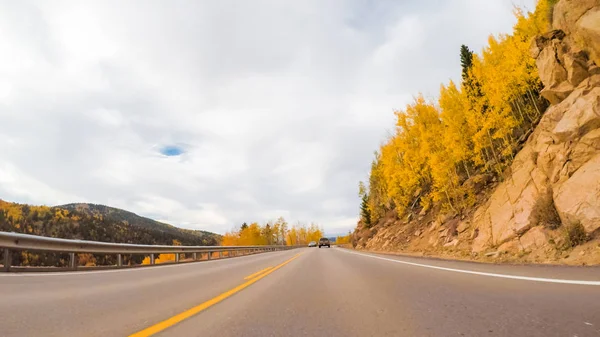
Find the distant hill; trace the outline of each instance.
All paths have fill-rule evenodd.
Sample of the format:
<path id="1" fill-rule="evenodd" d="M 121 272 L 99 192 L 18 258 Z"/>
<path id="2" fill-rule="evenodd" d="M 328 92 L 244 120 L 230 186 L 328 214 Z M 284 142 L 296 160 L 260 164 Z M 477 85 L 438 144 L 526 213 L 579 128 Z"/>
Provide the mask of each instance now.
<path id="1" fill-rule="evenodd" d="M 103 218 L 116 223 L 125 223 L 131 226 L 148 229 L 155 233 L 159 233 L 160 237 L 164 235 L 171 237 L 170 242 L 174 239 L 179 241 L 184 245 L 216 245 L 220 239 L 220 235 L 212 233 L 207 231 L 182 229 L 168 224 L 150 219 L 125 210 L 120 209 L 103 205 L 84 203 L 76 203 L 56 206 L 56 208 L 65 209 L 73 213 L 84 214 L 90 217 L 100 214 Z M 166 243 L 171 245 L 171 242 Z"/>
<path id="2" fill-rule="evenodd" d="M 37 206 L 13 203 L 0 200 L 0 231 L 13 232 L 60 238 L 89 240 L 105 242 L 162 245 L 203 245 L 208 246 L 220 244 L 221 236 L 217 234 L 205 231 L 181 229 L 174 226 L 143 217 L 127 211 L 102 205 L 88 204 L 71 204 L 51 207 L 45 206 Z M 23 253 L 14 257 L 16 264 L 31 265 L 59 265 L 64 264 L 64 258 L 58 254 Z M 114 256 L 94 256 L 95 261 L 105 263 L 114 263 Z M 140 262 L 143 256 L 132 256 L 130 260 Z"/>
<path id="3" fill-rule="evenodd" d="M 183 229 L 147 218 L 139 216 L 131 212 L 103 205 L 89 204 L 71 204 L 51 207 L 45 206 L 37 206 L 13 203 L 0 200 L 0 231 L 7 231 L 70 239 L 80 239 L 107 242 L 145 244 L 157 244 L 172 245 L 175 239 L 183 245 L 218 245 L 222 236 L 217 234 L 205 231 Z"/>

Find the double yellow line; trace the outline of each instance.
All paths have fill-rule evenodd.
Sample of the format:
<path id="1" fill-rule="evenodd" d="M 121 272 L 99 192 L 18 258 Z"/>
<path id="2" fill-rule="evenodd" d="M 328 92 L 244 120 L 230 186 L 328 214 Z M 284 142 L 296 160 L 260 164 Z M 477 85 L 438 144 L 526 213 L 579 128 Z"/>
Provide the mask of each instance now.
<path id="1" fill-rule="evenodd" d="M 267 268 L 246 277 L 246 282 L 211 299 L 199 305 L 187 310 L 161 322 L 135 333 L 130 335 L 129 337 L 144 337 L 151 336 L 168 328 L 186 319 L 191 317 L 208 308 L 222 301 L 236 293 L 246 288 L 252 284 L 263 278 L 292 261 L 303 253 L 299 253 L 286 261 L 274 267 Z"/>
<path id="2" fill-rule="evenodd" d="M 259 276 L 264 273 L 272 269 L 273 267 L 271 266 L 264 269 L 250 275 L 245 277 L 244 280 L 248 280 L 256 277 Z"/>

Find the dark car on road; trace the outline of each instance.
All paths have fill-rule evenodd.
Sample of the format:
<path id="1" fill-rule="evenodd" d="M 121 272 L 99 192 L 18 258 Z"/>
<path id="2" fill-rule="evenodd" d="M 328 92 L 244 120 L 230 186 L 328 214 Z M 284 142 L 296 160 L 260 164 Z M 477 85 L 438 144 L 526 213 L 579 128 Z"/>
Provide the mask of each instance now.
<path id="1" fill-rule="evenodd" d="M 318 247 L 321 248 L 321 246 L 328 246 L 326 247 L 330 248 L 330 240 L 327 238 L 321 238 L 319 241 Z"/>

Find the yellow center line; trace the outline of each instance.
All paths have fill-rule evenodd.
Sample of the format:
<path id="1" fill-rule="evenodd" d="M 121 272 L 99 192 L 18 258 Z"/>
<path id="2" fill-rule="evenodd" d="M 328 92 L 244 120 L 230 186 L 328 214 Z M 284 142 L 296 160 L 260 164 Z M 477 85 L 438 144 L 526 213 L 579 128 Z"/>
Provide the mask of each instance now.
<path id="1" fill-rule="evenodd" d="M 172 326 L 222 301 L 236 293 L 246 288 L 252 284 L 265 277 L 280 268 L 297 258 L 297 257 L 303 253 L 298 253 L 288 260 L 265 272 L 228 291 L 225 292 L 201 304 L 178 314 L 154 325 L 133 334 L 129 335 L 129 337 L 144 337 L 151 336 Z"/>
<path id="2" fill-rule="evenodd" d="M 244 279 L 246 280 L 251 279 L 273 268 L 274 267 L 270 266 L 264 269 L 247 276 Z"/>

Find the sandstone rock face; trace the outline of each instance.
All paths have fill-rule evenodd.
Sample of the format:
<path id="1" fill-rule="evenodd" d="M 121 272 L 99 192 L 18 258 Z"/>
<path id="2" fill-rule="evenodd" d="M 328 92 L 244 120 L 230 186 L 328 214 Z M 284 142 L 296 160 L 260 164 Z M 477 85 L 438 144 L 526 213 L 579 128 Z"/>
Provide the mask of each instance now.
<path id="1" fill-rule="evenodd" d="M 571 94 L 574 89 L 572 85 L 568 81 L 564 81 L 549 87 L 544 88 L 541 92 L 542 97 L 546 99 L 552 104 L 557 104 L 559 103 Z"/>
<path id="2" fill-rule="evenodd" d="M 581 223 L 588 233 L 592 232 L 600 228 L 600 154 L 598 154 L 586 163 L 573 174 L 573 176 L 562 184 L 556 189 L 554 198 L 556 207 L 563 223 Z"/>
<path id="3" fill-rule="evenodd" d="M 523 250 L 530 250 L 536 248 L 541 248 L 548 245 L 547 239 L 548 239 L 542 226 L 536 226 L 522 236 L 519 240 L 520 245 Z"/>
<path id="4" fill-rule="evenodd" d="M 600 1 L 596 0 L 561 0 L 553 7 L 553 20 L 552 24 L 554 28 L 559 29 L 568 34 L 572 34 L 576 32 L 577 28 L 577 23 L 587 11 L 595 7 L 600 6 Z"/>
<path id="5" fill-rule="evenodd" d="M 600 0 L 561 0 L 555 6 L 553 12 L 553 26 L 557 29 L 559 29 L 570 35 L 577 45 L 585 47 L 588 51 L 592 60 L 598 65 L 600 65 Z"/>
<path id="6" fill-rule="evenodd" d="M 479 229 L 479 234 L 474 243 L 473 251 L 478 252 L 482 250 L 487 246 L 497 246 L 525 233 L 533 226 L 537 224 L 541 215 L 539 210 L 547 209 L 552 201 L 550 197 L 550 184 L 547 176 L 542 170 L 538 169 L 534 161 L 531 147 L 525 147 L 517 156 L 512 166 L 512 177 L 501 183 L 492 195 L 488 205 L 477 211 L 474 222 Z"/>
<path id="7" fill-rule="evenodd" d="M 457 231 L 458 233 L 462 233 L 469 228 L 469 223 L 465 221 L 461 221 L 457 227 Z"/>
<path id="8" fill-rule="evenodd" d="M 575 88 L 583 81 L 596 72 L 595 64 L 588 59 L 587 52 L 573 45 L 563 31 L 559 30 L 554 30 L 536 38 L 532 42 L 531 51 L 531 55 L 536 57 L 536 64 L 538 68 L 540 78 L 545 87 L 540 94 L 552 104 L 558 104 L 571 95 Z"/>
<path id="9" fill-rule="evenodd" d="M 569 140 L 573 140 L 587 133 L 600 127 L 600 87 L 595 87 L 589 94 L 578 97 L 574 104 L 569 108 L 554 129 L 553 132 L 558 138 L 558 140 L 563 142 Z"/>
<path id="10" fill-rule="evenodd" d="M 586 54 L 582 51 L 578 51 L 576 52 L 564 55 L 565 66 L 567 73 L 567 81 L 574 86 L 579 85 L 585 78 L 589 77 L 587 59 Z"/>
<path id="11" fill-rule="evenodd" d="M 515 239 L 515 240 L 510 241 L 503 244 L 499 247 L 498 248 L 498 252 L 503 252 L 501 253 L 508 252 L 516 252 L 524 250 L 519 240 Z"/>
<path id="12" fill-rule="evenodd" d="M 561 83 L 567 80 L 568 76 L 567 70 L 558 57 L 560 44 L 560 40 L 555 39 L 550 41 L 547 46 L 544 46 L 537 59 L 536 64 L 539 70 L 539 75 L 541 80 L 545 87 L 552 87 Z"/>
<path id="13" fill-rule="evenodd" d="M 600 230 L 600 77 L 595 60 L 588 60 L 588 56 L 598 52 L 595 48 L 600 48 L 600 0 L 561 0 L 554 8 L 554 30 L 536 38 L 532 43 L 531 53 L 536 59 L 540 77 L 545 87 L 540 93 L 553 104 L 545 113 L 524 147 L 517 155 L 508 171 L 509 176 L 497 186 L 487 203 L 478 208 L 472 220 L 477 235 L 473 241 L 472 252 L 480 252 L 496 246 L 500 252 L 540 249 L 547 246 L 549 237 L 545 228 L 555 219 L 559 224 L 581 223 L 588 234 Z"/>

